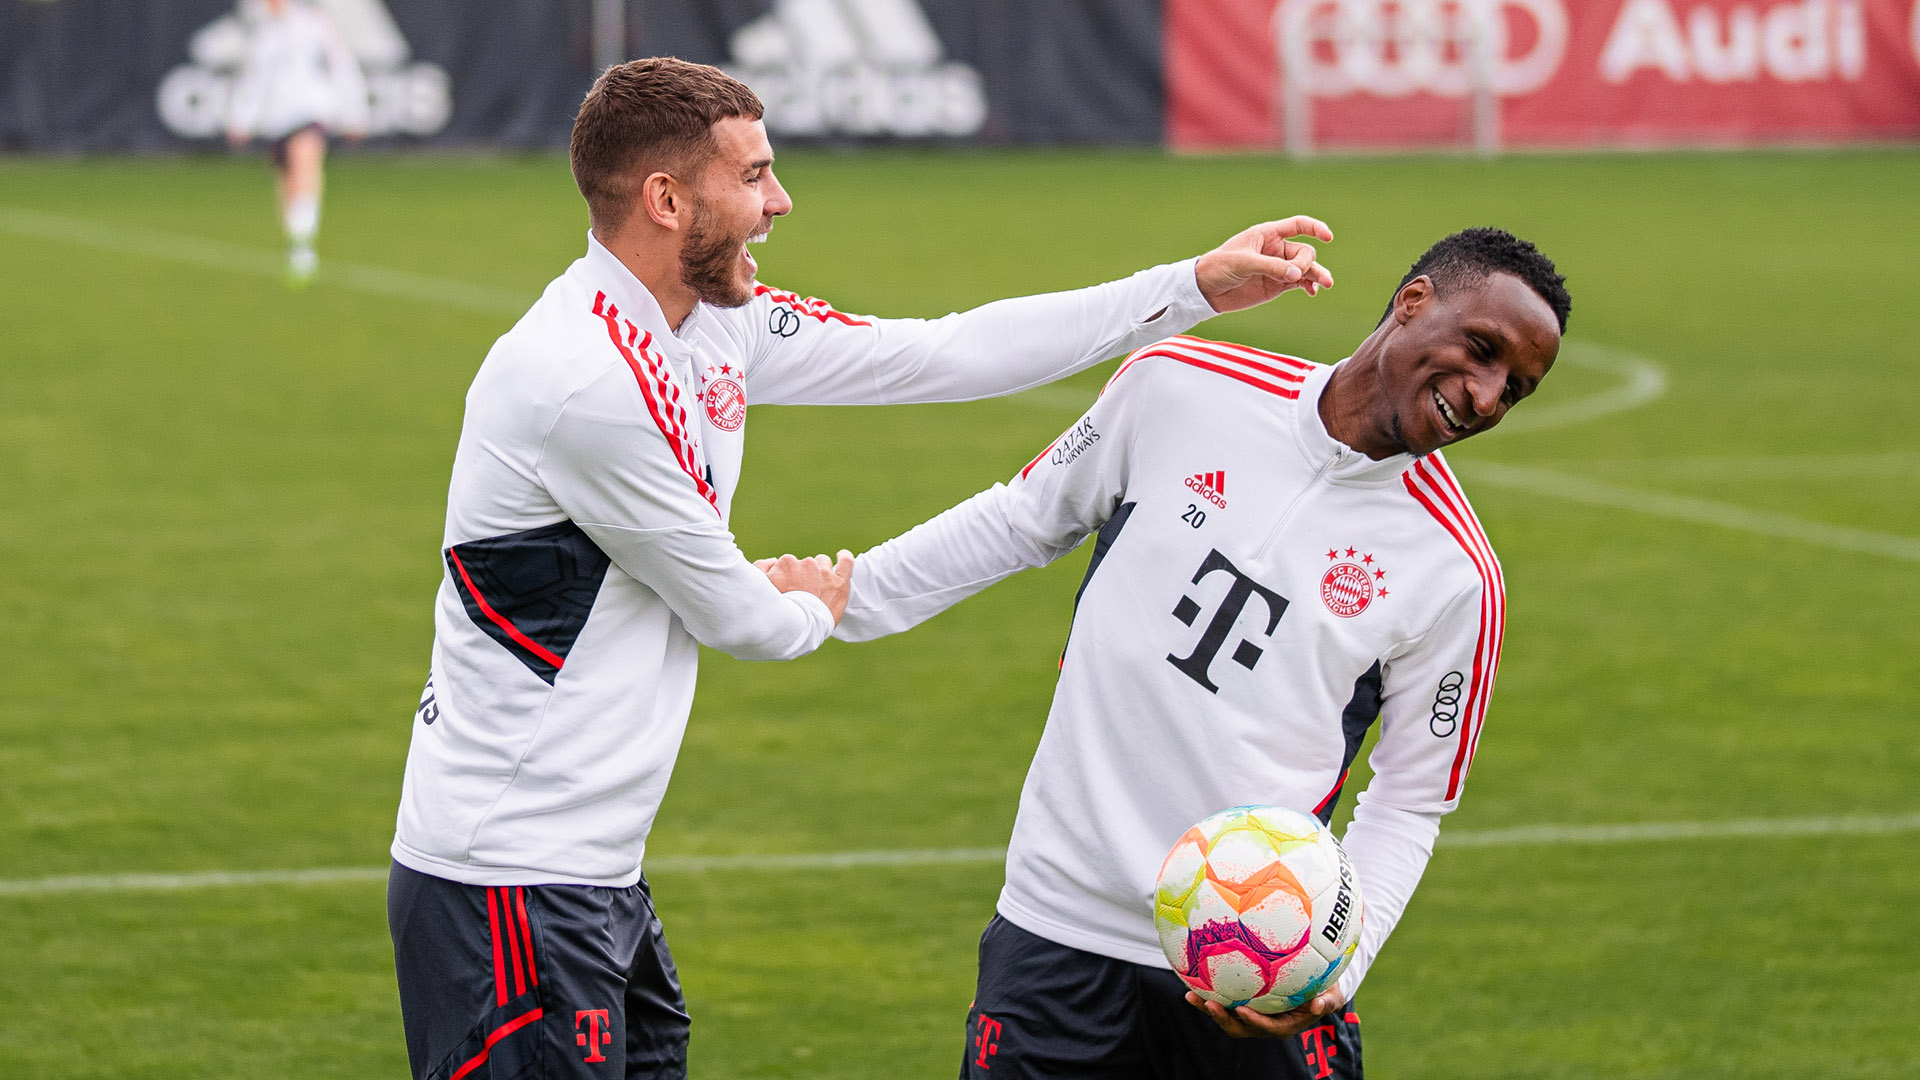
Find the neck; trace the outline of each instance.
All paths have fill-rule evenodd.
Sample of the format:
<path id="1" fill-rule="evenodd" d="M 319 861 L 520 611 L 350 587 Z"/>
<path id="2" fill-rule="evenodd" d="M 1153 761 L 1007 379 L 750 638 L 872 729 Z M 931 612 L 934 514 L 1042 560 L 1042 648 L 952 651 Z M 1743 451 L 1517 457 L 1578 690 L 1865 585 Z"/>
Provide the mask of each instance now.
<path id="1" fill-rule="evenodd" d="M 639 229 L 629 228 L 615 232 L 596 229 L 593 236 L 652 294 L 670 328 L 676 332 L 698 302 L 696 295 L 681 280 L 678 248 L 672 242 L 672 235 L 662 230 L 654 230 L 660 235 L 643 235 Z"/>
<path id="2" fill-rule="evenodd" d="M 1347 361 L 1336 369 L 1320 396 L 1317 411 L 1329 435 L 1373 460 L 1382 460 L 1402 452 L 1389 431 L 1380 430 L 1378 419 L 1369 407 L 1379 394 L 1380 330 L 1375 330 Z"/>

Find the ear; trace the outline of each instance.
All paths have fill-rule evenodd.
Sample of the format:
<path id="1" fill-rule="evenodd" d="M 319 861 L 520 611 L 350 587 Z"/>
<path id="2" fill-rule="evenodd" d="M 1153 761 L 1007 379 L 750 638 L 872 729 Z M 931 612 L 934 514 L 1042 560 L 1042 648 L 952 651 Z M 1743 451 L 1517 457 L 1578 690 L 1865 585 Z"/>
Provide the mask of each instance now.
<path id="1" fill-rule="evenodd" d="M 639 190 L 640 208 L 652 222 L 671 231 L 679 231 L 691 209 L 690 193 L 680 181 L 667 172 L 653 172 L 642 181 Z"/>
<path id="2" fill-rule="evenodd" d="M 1431 279 L 1426 275 L 1421 275 L 1406 283 L 1396 294 L 1393 313 L 1394 321 L 1398 324 L 1404 324 L 1424 311 L 1434 300 L 1435 292 Z"/>

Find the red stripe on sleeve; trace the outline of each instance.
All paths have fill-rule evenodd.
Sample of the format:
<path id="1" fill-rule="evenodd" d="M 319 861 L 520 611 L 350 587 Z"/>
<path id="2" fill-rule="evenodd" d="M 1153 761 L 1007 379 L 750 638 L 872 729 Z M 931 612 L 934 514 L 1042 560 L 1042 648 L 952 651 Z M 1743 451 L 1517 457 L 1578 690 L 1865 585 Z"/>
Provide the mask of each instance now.
<path id="1" fill-rule="evenodd" d="M 1050 444 L 1044 449 L 1020 471 L 1019 475 L 1023 480 L 1042 461 L 1053 448 L 1054 444 Z"/>
<path id="2" fill-rule="evenodd" d="M 1226 343 L 1191 335 L 1175 335 L 1176 340 L 1203 345 L 1218 347 L 1249 354 L 1297 368 L 1303 372 L 1310 372 L 1316 365 L 1311 361 L 1286 354 L 1281 354 L 1237 343 Z"/>
<path id="3" fill-rule="evenodd" d="M 651 340 L 651 333 L 643 334 L 636 351 L 621 340 L 617 306 L 606 303 L 604 292 L 596 294 L 592 313 L 604 320 L 610 338 L 636 379 L 647 407 L 656 426 L 667 440 L 669 447 L 681 469 L 692 479 L 699 494 L 718 511 L 717 494 L 695 466 L 695 459 L 685 437 L 684 410 L 680 413 L 683 422 L 677 427 L 669 421 L 670 412 L 657 397 L 649 378 L 655 378 L 667 384 L 662 365 L 646 352 Z M 629 331 L 637 329 L 629 322 Z M 639 357 L 647 357 L 644 365 Z"/>
<path id="4" fill-rule="evenodd" d="M 1484 727 L 1484 719 L 1489 705 L 1491 689 L 1497 675 L 1504 639 L 1504 622 L 1506 603 L 1503 575 L 1494 552 L 1455 477 L 1443 462 L 1437 459 L 1432 462 L 1431 470 L 1442 483 L 1441 496 L 1457 509 L 1469 531 L 1469 535 L 1483 555 L 1481 570 L 1490 595 L 1490 620 L 1491 642 L 1487 675 L 1487 692 L 1479 701 L 1476 721 L 1467 754 L 1467 767 L 1469 771 Z"/>
<path id="5" fill-rule="evenodd" d="M 1445 798 L 1455 798 L 1470 767 L 1472 747 L 1476 743 L 1488 703 L 1504 619 L 1504 589 L 1492 551 L 1464 499 L 1456 506 L 1425 461 L 1418 461 L 1402 478 L 1409 492 L 1460 545 L 1482 578 L 1480 629 L 1475 647 L 1463 724 Z"/>
<path id="6" fill-rule="evenodd" d="M 1218 373 L 1284 398 L 1297 399 L 1300 393 L 1297 389 L 1277 386 L 1239 369 L 1213 363 L 1176 352 L 1156 349 L 1139 355 L 1137 359 L 1155 356 L 1170 358 L 1191 366 Z"/>
<path id="7" fill-rule="evenodd" d="M 497 1006 L 504 1006 L 508 1000 L 506 987 L 500 923 L 496 899 L 493 889 L 487 888 L 488 911 L 492 944 Z"/>
<path id="8" fill-rule="evenodd" d="M 467 572 L 455 546 L 447 549 L 468 592 L 490 621 L 505 632 L 511 639 L 557 669 L 563 667 L 563 659 L 531 639 L 521 631 L 508 619 L 496 611 L 477 590 Z"/>
<path id="9" fill-rule="evenodd" d="M 755 296 L 767 295 L 772 297 L 775 302 L 787 304 L 800 314 L 808 315 L 823 323 L 832 320 L 851 326 L 873 326 L 870 320 L 847 315 L 835 310 L 825 301 L 815 298 L 801 298 L 796 294 L 775 289 L 765 285 L 755 284 Z"/>
<path id="10" fill-rule="evenodd" d="M 1181 337 L 1165 345 L 1169 349 L 1185 348 L 1218 359 L 1242 365 L 1255 371 L 1288 382 L 1297 383 L 1305 381 L 1305 373 L 1301 371 L 1285 370 L 1256 360 L 1245 354 L 1254 353 L 1260 356 L 1291 360 L 1240 346 L 1194 338 Z"/>

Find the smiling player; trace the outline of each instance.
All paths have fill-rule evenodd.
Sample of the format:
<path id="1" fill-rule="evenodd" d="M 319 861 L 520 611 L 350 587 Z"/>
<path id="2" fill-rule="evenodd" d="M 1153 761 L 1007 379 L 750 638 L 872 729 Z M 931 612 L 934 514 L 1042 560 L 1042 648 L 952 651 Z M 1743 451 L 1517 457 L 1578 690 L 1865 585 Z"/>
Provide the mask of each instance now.
<path id="1" fill-rule="evenodd" d="M 1358 1017 L 1347 1004 L 1403 912 L 1430 856 L 1441 816 L 1456 806 L 1479 738 L 1499 658 L 1505 603 L 1499 563 L 1439 450 L 1491 428 L 1535 389 L 1554 361 L 1571 304 L 1561 277 L 1534 246 L 1496 229 L 1473 229 L 1444 238 L 1412 265 L 1378 326 L 1347 359 L 1332 367 L 1240 346 L 1176 336 L 1132 354 L 1080 422 L 1011 479 L 859 557 L 840 637 L 859 641 L 906 629 L 1016 571 L 1053 561 L 1097 533 L 1044 732 L 1021 797 L 996 916 L 984 932 L 962 1077 L 1317 1078 L 1361 1075 Z M 1202 1002 L 1166 966 L 1152 918 L 1152 890 L 1163 855 L 1192 823 L 1235 804 L 1281 804 L 1330 819 L 1360 745 L 1376 718 L 1382 730 L 1345 844 L 1362 882 L 1365 924 L 1356 957 L 1336 988 L 1279 1017 Z"/>
<path id="2" fill-rule="evenodd" d="M 611 67 L 590 90 L 574 125 L 570 161 L 590 217 L 586 251 L 493 347 L 470 388 L 448 496 L 430 678 L 416 713 L 392 851 L 388 911 L 410 1060 L 415 1077 L 684 1077 L 688 1032 L 685 1003 L 642 873 L 645 843 L 688 721 L 700 643 L 745 659 L 780 660 L 810 652 L 825 639 L 846 600 L 850 555 L 836 568 L 787 558 L 763 573 L 744 558 L 726 524 L 741 472 L 747 402 L 871 404 L 962 400 L 1012 392 L 1061 377 L 1212 315 L 1332 284 L 1311 247 L 1285 239 L 1300 232 L 1331 239 L 1324 224 L 1302 217 L 1252 227 L 1206 255 L 1084 290 L 1004 301 L 936 320 L 859 317 L 760 284 L 749 247 L 790 210 L 752 91 L 713 67 L 653 58 Z"/>

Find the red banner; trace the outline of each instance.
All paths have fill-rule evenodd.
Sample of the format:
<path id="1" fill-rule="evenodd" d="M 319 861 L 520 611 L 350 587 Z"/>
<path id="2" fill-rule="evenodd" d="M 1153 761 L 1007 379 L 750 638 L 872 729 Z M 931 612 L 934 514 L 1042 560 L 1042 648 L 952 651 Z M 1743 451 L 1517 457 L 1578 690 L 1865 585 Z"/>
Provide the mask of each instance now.
<path id="1" fill-rule="evenodd" d="M 1920 138 L 1920 0 L 1165 0 L 1167 141 L 1182 149 L 1294 146 L 1373 148 L 1468 144 L 1477 136 L 1511 146 L 1536 148 L 1833 142 Z"/>

